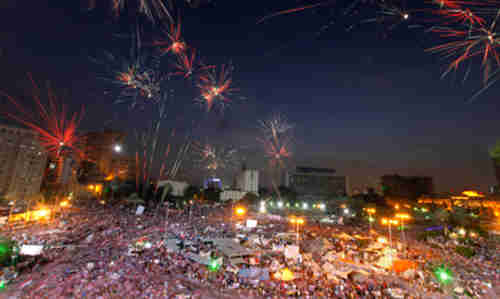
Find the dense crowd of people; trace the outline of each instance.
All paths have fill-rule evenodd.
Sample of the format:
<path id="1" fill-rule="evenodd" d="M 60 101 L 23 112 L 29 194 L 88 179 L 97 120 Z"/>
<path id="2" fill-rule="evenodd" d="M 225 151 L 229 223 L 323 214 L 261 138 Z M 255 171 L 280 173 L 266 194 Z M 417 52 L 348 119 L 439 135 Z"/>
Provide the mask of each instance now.
<path id="1" fill-rule="evenodd" d="M 390 254 L 391 259 L 409 261 L 413 267 L 397 272 L 379 262 L 387 257 L 388 244 L 378 242 L 380 234 L 369 234 L 365 227 L 308 224 L 300 235 L 300 251 L 293 254 L 288 253 L 297 243 L 294 227 L 284 219 L 255 214 L 245 216 L 259 221 L 256 227 L 247 228 L 244 219 L 231 217 L 231 207 L 180 211 L 147 209 L 144 215 L 136 215 L 133 208 L 101 207 L 97 208 L 81 207 L 45 223 L 12 230 L 4 230 L 3 234 L 22 245 L 41 244 L 45 247 L 41 255 L 23 257 L 15 267 L 2 273 L 11 273 L 4 291 L 0 295 L 10 298 L 263 298 L 438 298 L 452 295 L 485 298 L 498 298 L 500 281 L 500 250 L 482 247 L 474 257 L 467 259 L 455 253 L 456 242 L 436 239 L 429 243 L 406 240 L 400 243 L 394 236 L 394 247 L 399 248 Z M 211 240 L 228 239 L 247 251 L 237 263 Z M 454 274 L 454 281 L 447 285 L 440 283 L 432 271 L 433 267 L 444 263 Z M 208 257 L 209 264 L 203 263 L 196 257 Z M 277 275 L 287 270 L 287 275 Z"/>

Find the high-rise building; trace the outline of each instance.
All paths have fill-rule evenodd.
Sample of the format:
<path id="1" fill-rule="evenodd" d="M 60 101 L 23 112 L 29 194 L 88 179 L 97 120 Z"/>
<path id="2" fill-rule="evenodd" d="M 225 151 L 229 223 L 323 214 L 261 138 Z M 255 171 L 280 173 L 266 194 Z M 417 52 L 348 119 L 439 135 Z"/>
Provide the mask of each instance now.
<path id="1" fill-rule="evenodd" d="M 105 131 L 94 132 L 90 132 L 82 136 L 84 159 L 94 164 L 96 169 L 88 172 L 93 173 L 92 178 L 88 178 L 92 181 L 98 181 L 102 179 L 101 177 L 118 177 L 122 179 L 130 179 L 134 177 L 133 171 L 133 167 L 135 160 L 123 152 L 123 145 L 125 141 L 125 133 L 111 130 L 103 130 Z M 84 165 L 90 165 L 88 162 Z M 97 174 L 95 170 L 99 171 Z M 81 168 L 86 169 L 86 167 Z"/>
<path id="2" fill-rule="evenodd" d="M 259 184 L 259 171 L 257 170 L 243 169 L 241 173 L 237 176 L 236 181 L 236 188 L 239 190 L 246 192 L 251 192 L 255 194 L 258 194 Z"/>
<path id="3" fill-rule="evenodd" d="M 327 199 L 335 197 L 345 196 L 347 193 L 347 177 L 336 175 L 336 171 L 334 169 L 324 168 L 296 167 L 295 172 L 287 172 L 285 176 L 285 186 L 294 190 L 299 197 L 315 199 Z"/>
<path id="4" fill-rule="evenodd" d="M 21 199 L 35 194 L 39 192 L 43 177 L 47 159 L 47 153 L 40 143 L 38 137 L 38 133 L 28 129 L 24 129 L 10 126 L 0 125 L 0 196 L 10 195 Z"/>
<path id="5" fill-rule="evenodd" d="M 423 195 L 430 195 L 434 193 L 433 181 L 432 177 L 418 177 L 416 176 L 408 177 L 396 175 L 386 175 L 381 178 L 382 189 L 384 197 L 397 198 L 411 200 L 415 200 Z"/>

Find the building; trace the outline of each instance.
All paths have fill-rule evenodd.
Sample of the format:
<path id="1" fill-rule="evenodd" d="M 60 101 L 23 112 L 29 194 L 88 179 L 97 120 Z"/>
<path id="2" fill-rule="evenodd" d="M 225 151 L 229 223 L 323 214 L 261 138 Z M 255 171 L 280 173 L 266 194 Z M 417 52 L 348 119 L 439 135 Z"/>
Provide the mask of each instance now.
<path id="1" fill-rule="evenodd" d="M 69 157 L 62 156 L 54 157 L 48 156 L 47 164 L 43 184 L 46 187 L 52 185 L 65 185 L 70 183 L 76 161 Z"/>
<path id="2" fill-rule="evenodd" d="M 38 134 L 31 130 L 8 126 L 0 125 L 0 196 L 14 196 L 21 199 L 39 193 L 47 161 L 48 154 L 39 142 Z"/>
<path id="3" fill-rule="evenodd" d="M 158 188 L 163 187 L 167 188 L 168 187 L 171 191 L 171 195 L 176 196 L 184 196 L 186 190 L 189 186 L 188 182 L 169 180 L 160 180 L 158 183 Z"/>
<path id="4" fill-rule="evenodd" d="M 408 177 L 396 175 L 386 175 L 381 178 L 382 189 L 384 197 L 389 198 L 405 199 L 410 200 L 415 200 L 420 197 L 424 195 L 429 195 L 434 193 L 433 181 L 432 177 L 426 177 L 408 176 Z"/>
<path id="5" fill-rule="evenodd" d="M 223 188 L 222 181 L 220 178 L 212 177 L 208 177 L 210 178 L 206 178 L 203 183 L 203 188 L 206 189 L 217 189 L 222 190 Z"/>
<path id="6" fill-rule="evenodd" d="M 222 201 L 226 201 L 230 200 L 237 201 L 243 198 L 247 193 L 248 192 L 237 190 L 224 190 L 224 191 L 220 193 L 220 200 Z"/>
<path id="7" fill-rule="evenodd" d="M 253 170 L 243 169 L 241 173 L 237 176 L 236 181 L 236 189 L 246 192 L 251 192 L 257 195 L 258 194 L 259 184 L 259 174 L 258 170 Z"/>
<path id="8" fill-rule="evenodd" d="M 295 191 L 299 198 L 315 200 L 322 200 L 337 197 L 345 196 L 347 193 L 348 182 L 346 176 L 341 176 L 334 174 L 337 172 L 333 169 L 325 168 L 297 167 L 296 168 L 295 172 L 287 172 L 285 176 L 285 186 Z"/>
<path id="9" fill-rule="evenodd" d="M 123 153 L 123 145 L 125 141 L 125 133 L 111 130 L 103 130 L 105 131 L 94 132 L 90 132 L 82 136 L 83 151 L 85 160 L 94 164 L 99 174 L 97 175 L 96 170 L 89 171 L 89 173 L 93 173 L 95 177 L 89 178 L 90 181 L 99 181 L 101 176 L 105 178 L 116 177 L 124 180 L 133 179 L 135 175 L 133 170 L 135 165 L 135 160 Z M 90 169 L 89 162 L 83 171 L 88 168 Z"/>

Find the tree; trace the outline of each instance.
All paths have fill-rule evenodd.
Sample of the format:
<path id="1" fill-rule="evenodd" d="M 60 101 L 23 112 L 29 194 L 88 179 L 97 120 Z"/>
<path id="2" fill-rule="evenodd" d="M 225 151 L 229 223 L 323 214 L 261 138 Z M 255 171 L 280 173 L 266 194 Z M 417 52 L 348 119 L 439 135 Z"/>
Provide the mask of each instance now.
<path id="1" fill-rule="evenodd" d="M 285 186 L 279 186 L 278 189 L 281 196 L 281 197 L 293 202 L 295 202 L 297 199 L 297 193 L 292 189 Z M 277 196 L 276 191 L 275 193 L 274 191 L 273 196 Z"/>
<path id="2" fill-rule="evenodd" d="M 203 193 L 203 198 L 208 201 L 211 202 L 218 202 L 220 199 L 220 195 L 221 191 L 219 189 L 209 188 L 210 189 L 205 189 Z"/>
<path id="3" fill-rule="evenodd" d="M 251 192 L 249 192 L 245 194 L 245 195 L 241 200 L 242 203 L 246 205 L 251 205 L 257 203 L 257 202 L 259 199 L 259 197 L 253 193 Z"/>

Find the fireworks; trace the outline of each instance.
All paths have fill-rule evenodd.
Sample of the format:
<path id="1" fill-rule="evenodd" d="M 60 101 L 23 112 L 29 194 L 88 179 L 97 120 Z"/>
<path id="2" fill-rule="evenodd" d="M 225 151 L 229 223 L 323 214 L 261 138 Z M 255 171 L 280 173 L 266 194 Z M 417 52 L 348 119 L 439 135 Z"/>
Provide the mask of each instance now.
<path id="1" fill-rule="evenodd" d="M 188 55 L 188 53 L 183 53 L 177 57 L 177 61 L 174 65 L 177 71 L 173 75 L 182 75 L 186 79 L 192 77 L 196 73 L 205 71 L 209 69 L 214 68 L 214 66 L 205 66 L 197 62 L 196 57 L 196 51 L 191 49 L 191 55 Z"/>
<path id="2" fill-rule="evenodd" d="M 212 68 L 200 76 L 198 85 L 201 95 L 196 100 L 207 108 L 209 112 L 216 103 L 222 110 L 232 102 L 230 96 L 234 96 L 239 89 L 235 88 L 232 88 L 232 73 L 234 68 L 230 63 L 228 66 L 224 65 L 220 66 L 220 71 L 218 74 L 216 68 Z M 243 99 L 243 97 L 239 97 L 237 98 Z"/>
<path id="3" fill-rule="evenodd" d="M 292 153 L 290 151 L 291 142 L 292 140 L 290 131 L 293 127 L 282 114 L 277 113 L 268 119 L 259 121 L 259 126 L 264 136 L 264 137 L 258 139 L 264 147 L 265 155 L 269 160 L 271 167 L 276 168 L 274 167 L 280 168 L 284 166 L 286 160 L 291 157 Z"/>
<path id="4" fill-rule="evenodd" d="M 176 28 L 175 24 L 171 24 L 169 31 L 164 31 L 164 32 L 168 40 L 158 40 L 153 42 L 153 45 L 158 47 L 159 50 L 163 55 L 171 52 L 177 55 L 183 54 L 186 51 L 187 47 L 186 43 L 183 41 L 181 33 L 181 24 L 178 20 Z"/>
<path id="5" fill-rule="evenodd" d="M 237 163 L 237 150 L 233 148 L 224 147 L 220 146 L 218 147 L 207 143 L 203 144 L 195 143 L 194 146 L 194 152 L 197 157 L 197 162 L 203 166 L 207 171 L 214 173 L 221 169 L 225 169 L 234 167 Z"/>
<path id="6" fill-rule="evenodd" d="M 116 16 L 119 16 L 123 11 L 128 10 L 137 12 L 139 14 L 144 15 L 152 21 L 161 20 L 166 18 L 172 21 L 172 17 L 169 10 L 172 0 L 109 0 L 112 13 Z M 88 0 L 88 9 L 91 10 L 96 7 L 96 0 Z"/>
<path id="7" fill-rule="evenodd" d="M 33 112 L 26 109 L 17 101 L 12 97 L 2 92 L 3 95 L 14 105 L 17 110 L 18 114 L 5 113 L 8 117 L 33 130 L 37 133 L 41 144 L 47 151 L 57 157 L 64 151 L 74 153 L 79 157 L 82 153 L 77 146 L 79 139 L 76 131 L 84 114 L 83 111 L 71 114 L 68 118 L 68 112 L 67 107 L 63 104 L 58 102 L 58 98 L 48 86 L 47 91 L 48 104 L 44 105 L 40 95 L 40 89 L 30 75 L 29 77 L 34 87 L 34 93 L 33 98 L 37 111 Z"/>
<path id="8" fill-rule="evenodd" d="M 131 109 L 144 103 L 158 100 L 161 94 L 162 84 L 169 78 L 159 71 L 158 57 L 139 54 L 134 58 L 135 55 L 131 55 L 132 58 L 127 59 L 113 56 L 113 54 L 106 52 L 105 54 L 106 58 L 104 62 L 96 61 L 98 63 L 104 65 L 107 71 L 104 77 L 105 81 L 111 82 L 114 87 L 112 90 L 113 93 L 117 93 L 116 103 L 129 102 Z"/>

